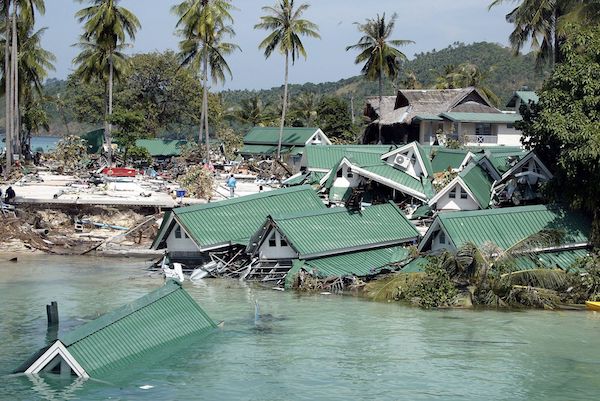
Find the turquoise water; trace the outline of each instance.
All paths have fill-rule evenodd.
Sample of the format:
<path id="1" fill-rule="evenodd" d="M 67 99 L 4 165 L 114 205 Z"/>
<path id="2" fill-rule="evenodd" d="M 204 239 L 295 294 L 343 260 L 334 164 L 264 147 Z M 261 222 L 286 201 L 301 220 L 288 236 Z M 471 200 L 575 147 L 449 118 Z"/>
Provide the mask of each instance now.
<path id="1" fill-rule="evenodd" d="M 209 280 L 200 285 L 185 284 L 185 288 L 215 320 L 226 320 L 224 328 L 209 336 L 170 350 L 161 362 L 147 362 L 102 381 L 65 382 L 48 377 L 32 378 L 8 373 L 45 344 L 45 303 L 58 300 L 62 331 L 81 323 L 80 318 L 89 318 L 117 307 L 142 295 L 162 284 L 163 279 L 144 270 L 146 264 L 125 259 L 43 257 L 21 258 L 19 263 L 0 262 L 0 299 L 2 307 L 0 322 L 0 400 L 74 399 L 159 400 L 570 400 L 594 400 L 600 396 L 600 381 L 597 376 L 600 365 L 600 315 L 589 312 L 508 312 L 455 310 L 427 311 L 396 304 L 375 303 L 351 297 L 283 293 L 227 280 Z M 254 301 L 259 303 L 264 319 L 256 326 L 254 319 Z"/>
<path id="2" fill-rule="evenodd" d="M 56 147 L 56 145 L 61 138 L 52 136 L 35 136 L 37 137 L 32 137 L 31 142 L 31 148 L 33 152 L 39 151 L 40 150 L 45 153 L 54 150 Z M 4 151 L 5 147 L 5 139 L 4 135 L 0 135 L 0 152 Z"/>

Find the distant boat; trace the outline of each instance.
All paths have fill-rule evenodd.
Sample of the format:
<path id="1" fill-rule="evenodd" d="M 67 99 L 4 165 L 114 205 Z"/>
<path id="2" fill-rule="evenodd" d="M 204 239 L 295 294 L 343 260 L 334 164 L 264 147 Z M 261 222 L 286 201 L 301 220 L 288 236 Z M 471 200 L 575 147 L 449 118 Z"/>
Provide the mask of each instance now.
<path id="1" fill-rule="evenodd" d="M 600 302 L 586 301 L 586 305 L 587 309 L 600 312 Z"/>

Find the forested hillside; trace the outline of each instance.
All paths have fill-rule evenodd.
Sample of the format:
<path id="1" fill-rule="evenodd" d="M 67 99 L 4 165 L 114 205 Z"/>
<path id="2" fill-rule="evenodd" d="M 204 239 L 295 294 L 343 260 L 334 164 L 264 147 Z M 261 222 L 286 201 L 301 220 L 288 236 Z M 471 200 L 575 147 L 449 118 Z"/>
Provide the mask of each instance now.
<path id="1" fill-rule="evenodd" d="M 385 81 L 385 94 L 393 95 L 398 88 L 405 87 L 406 74 L 412 72 L 421 87 L 431 89 L 446 66 L 468 63 L 477 65 L 484 75 L 484 84 L 495 92 L 501 100 L 500 105 L 504 104 L 512 92 L 524 86 L 534 89 L 539 88 L 545 75 L 545 71 L 536 71 L 534 55 L 513 56 L 510 49 L 491 43 L 481 42 L 470 44 L 456 43 L 446 48 L 418 54 L 403 65 L 401 76 L 394 82 Z M 101 88 L 91 91 L 89 87 L 70 84 L 66 81 L 51 79 L 46 84 L 46 101 L 44 107 L 49 116 L 50 134 L 64 134 L 68 126 L 70 133 L 77 133 L 100 125 L 101 119 Z M 349 105 L 353 103 L 357 118 L 361 115 L 366 97 L 377 95 L 377 83 L 368 81 L 359 75 L 335 82 L 295 84 L 290 86 L 291 108 L 305 109 L 319 106 L 322 98 L 338 97 Z M 221 119 L 235 130 L 243 132 L 253 122 L 247 118 L 243 121 L 232 116 L 250 103 L 260 101 L 267 117 L 259 123 L 267 125 L 277 125 L 277 112 L 282 94 L 280 86 L 259 91 L 241 90 L 222 91 L 216 115 L 212 120 Z M 181 137 L 191 132 L 189 127 L 182 131 L 178 121 L 167 122 L 159 119 L 155 122 L 164 126 L 154 126 L 150 135 L 169 132 Z M 152 71 L 156 62 L 150 55 L 146 60 L 143 55 L 137 55 L 142 64 L 134 68 L 141 68 L 148 77 L 161 75 Z M 130 88 L 117 89 L 116 102 L 126 109 L 128 100 L 137 99 Z M 308 115 L 290 122 L 294 124 L 316 124 L 320 121 Z M 4 102 L 0 101 L 0 117 L 4 117 Z M 196 94 L 188 93 L 190 101 L 195 103 Z M 299 102 L 313 102 L 309 108 Z M 172 58 L 172 52 L 163 57 Z M 180 98 L 180 102 L 188 101 Z"/>

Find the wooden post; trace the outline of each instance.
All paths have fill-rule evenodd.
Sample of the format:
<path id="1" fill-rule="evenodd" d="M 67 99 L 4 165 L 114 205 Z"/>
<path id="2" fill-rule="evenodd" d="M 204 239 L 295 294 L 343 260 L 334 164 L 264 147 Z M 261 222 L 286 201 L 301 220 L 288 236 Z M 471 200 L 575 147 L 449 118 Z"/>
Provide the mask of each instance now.
<path id="1" fill-rule="evenodd" d="M 56 301 L 52 301 L 50 305 L 46 305 L 48 324 L 49 327 L 58 326 L 59 323 L 58 306 Z"/>

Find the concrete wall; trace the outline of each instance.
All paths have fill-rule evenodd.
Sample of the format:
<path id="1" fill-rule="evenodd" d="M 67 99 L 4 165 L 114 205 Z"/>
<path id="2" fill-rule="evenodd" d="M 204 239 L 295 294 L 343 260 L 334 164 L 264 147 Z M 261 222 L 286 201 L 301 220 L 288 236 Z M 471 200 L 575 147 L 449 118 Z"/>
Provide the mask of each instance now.
<path id="1" fill-rule="evenodd" d="M 498 124 L 498 145 L 513 146 L 519 147 L 522 146 L 521 139 L 522 135 L 521 131 L 514 128 L 514 125 L 512 126 L 513 128 L 508 128 L 507 124 Z"/>
<path id="2" fill-rule="evenodd" d="M 457 183 L 452 187 L 456 189 L 455 198 L 450 198 L 450 194 L 451 190 L 446 193 L 440 198 L 436 204 L 436 209 L 439 210 L 455 211 L 476 210 L 480 209 L 479 205 L 475 202 L 467 192 L 462 189 L 461 185 Z M 466 194 L 467 198 L 465 199 L 461 197 L 461 190 L 463 194 Z"/>
<path id="3" fill-rule="evenodd" d="M 259 249 L 259 258 L 262 260 L 293 259 L 297 257 L 297 255 L 295 251 L 289 246 L 282 246 L 282 239 L 279 232 L 273 229 L 267 234 L 267 237 Z M 271 246 L 271 241 L 274 237 L 275 241 L 275 246 Z"/>

